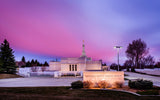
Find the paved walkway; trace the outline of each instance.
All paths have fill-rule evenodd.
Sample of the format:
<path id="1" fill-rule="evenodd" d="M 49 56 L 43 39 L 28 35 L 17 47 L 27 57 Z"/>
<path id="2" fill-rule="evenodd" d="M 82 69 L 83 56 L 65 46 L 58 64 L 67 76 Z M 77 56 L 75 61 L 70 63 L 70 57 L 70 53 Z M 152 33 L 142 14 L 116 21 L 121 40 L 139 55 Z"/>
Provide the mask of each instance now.
<path id="1" fill-rule="evenodd" d="M 130 79 L 138 79 L 151 80 L 153 83 L 153 85 L 158 86 L 160 87 L 160 77 L 153 76 L 141 74 L 130 72 L 126 72 L 124 73 L 130 76 L 125 76 L 125 78 Z"/>
<path id="2" fill-rule="evenodd" d="M 145 73 L 155 75 L 160 75 L 160 68 L 155 68 L 153 69 L 135 69 L 136 71 Z"/>
<path id="3" fill-rule="evenodd" d="M 58 78 L 46 77 L 30 77 L 28 78 L 16 78 L 4 79 L 0 79 L 0 87 L 32 87 L 47 86 L 70 86 L 72 82 L 79 80 L 82 80 L 82 78 L 69 77 L 65 78 L 67 77 L 63 78 L 65 77 Z"/>

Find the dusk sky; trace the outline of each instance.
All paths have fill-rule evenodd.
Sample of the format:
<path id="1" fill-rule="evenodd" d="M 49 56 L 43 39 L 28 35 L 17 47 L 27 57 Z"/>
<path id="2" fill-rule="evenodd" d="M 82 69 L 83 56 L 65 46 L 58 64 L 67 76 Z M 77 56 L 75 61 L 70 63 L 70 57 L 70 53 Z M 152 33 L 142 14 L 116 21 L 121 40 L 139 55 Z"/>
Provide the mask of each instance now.
<path id="1" fill-rule="evenodd" d="M 22 56 L 26 56 L 26 60 L 37 59 L 42 62 L 47 61 L 53 60 L 57 57 L 80 57 L 82 50 L 82 40 L 86 41 L 85 42 L 86 48 L 86 53 L 88 57 L 92 57 L 94 59 L 101 59 L 109 64 L 117 61 L 117 50 L 112 47 L 119 45 L 124 47 L 120 51 L 120 63 L 122 64 L 126 59 L 125 51 L 128 44 L 132 42 L 133 40 L 141 38 L 142 40 L 146 42 L 150 54 L 158 61 L 160 58 L 160 18 L 160 0 L 0 0 L 0 43 L 6 38 L 15 52 L 15 57 L 17 61 L 21 60 Z"/>

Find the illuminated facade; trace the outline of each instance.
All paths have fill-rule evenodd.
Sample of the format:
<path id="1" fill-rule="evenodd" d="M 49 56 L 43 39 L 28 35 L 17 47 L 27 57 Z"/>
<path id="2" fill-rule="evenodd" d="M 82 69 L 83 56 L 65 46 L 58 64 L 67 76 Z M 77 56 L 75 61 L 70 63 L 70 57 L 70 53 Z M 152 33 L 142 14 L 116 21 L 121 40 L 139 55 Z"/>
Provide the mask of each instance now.
<path id="1" fill-rule="evenodd" d="M 81 56 L 76 58 L 61 58 L 61 61 L 57 62 L 58 61 L 54 62 L 56 61 L 53 62 L 53 61 L 49 63 L 49 66 L 50 70 L 61 71 L 59 72 L 66 73 L 74 73 L 86 71 L 91 70 L 102 70 L 102 62 L 101 60 L 97 61 L 93 61 L 91 58 L 86 56 L 85 49 L 84 40 L 83 43 L 82 48 L 83 48 Z"/>

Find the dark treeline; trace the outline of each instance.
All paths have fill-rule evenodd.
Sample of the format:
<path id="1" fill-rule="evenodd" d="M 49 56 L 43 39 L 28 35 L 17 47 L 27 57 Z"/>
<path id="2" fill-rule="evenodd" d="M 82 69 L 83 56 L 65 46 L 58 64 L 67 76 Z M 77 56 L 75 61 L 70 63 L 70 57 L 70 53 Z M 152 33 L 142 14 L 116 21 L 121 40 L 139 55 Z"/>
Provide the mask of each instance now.
<path id="1" fill-rule="evenodd" d="M 46 60 L 45 62 L 44 63 L 40 63 L 39 60 L 38 62 L 36 58 L 36 60 L 32 59 L 31 61 L 26 61 L 24 56 L 23 55 L 21 62 L 22 60 L 23 64 L 21 67 L 27 67 L 40 66 L 49 66 Z"/>
<path id="2" fill-rule="evenodd" d="M 127 69 L 127 71 L 136 71 L 131 69 L 133 69 L 133 66 L 128 65 L 128 64 L 126 65 L 126 63 L 123 64 L 122 65 L 119 65 L 119 69 L 120 71 L 124 69 Z M 143 68 L 137 68 L 138 69 L 150 68 L 150 69 L 153 69 L 153 68 L 160 68 L 160 62 L 156 62 L 154 65 L 151 65 L 151 66 L 145 66 Z M 111 69 L 118 70 L 118 64 L 117 63 L 113 63 L 110 66 Z M 136 68 L 136 67 L 135 68 Z"/>

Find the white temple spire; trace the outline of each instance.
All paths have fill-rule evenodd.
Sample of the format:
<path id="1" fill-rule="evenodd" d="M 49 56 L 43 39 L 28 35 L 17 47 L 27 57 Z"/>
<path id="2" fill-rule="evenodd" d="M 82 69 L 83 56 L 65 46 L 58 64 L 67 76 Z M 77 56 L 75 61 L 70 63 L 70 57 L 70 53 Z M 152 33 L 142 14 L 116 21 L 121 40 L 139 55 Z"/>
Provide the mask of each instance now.
<path id="1" fill-rule="evenodd" d="M 79 57 L 86 57 L 85 48 L 84 40 L 83 39 L 82 50 L 82 55 Z"/>

